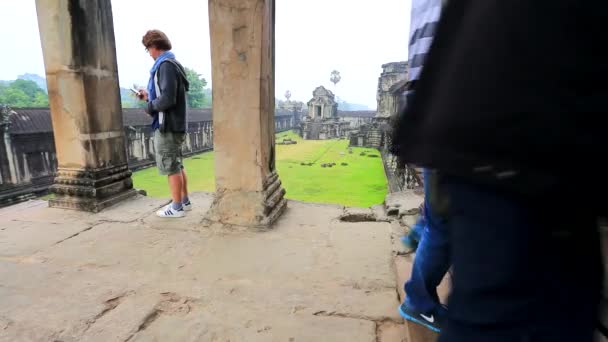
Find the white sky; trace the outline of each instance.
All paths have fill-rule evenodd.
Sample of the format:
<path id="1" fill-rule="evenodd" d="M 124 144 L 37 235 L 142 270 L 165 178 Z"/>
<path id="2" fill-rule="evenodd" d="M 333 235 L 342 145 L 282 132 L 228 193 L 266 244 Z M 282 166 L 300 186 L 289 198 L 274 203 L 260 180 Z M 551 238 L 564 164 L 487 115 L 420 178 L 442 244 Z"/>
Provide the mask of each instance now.
<path id="1" fill-rule="evenodd" d="M 312 97 L 312 92 L 319 84 L 334 89 L 329 80 L 330 73 L 334 68 L 341 72 L 342 80 L 337 86 L 336 94 L 343 100 L 376 108 L 376 87 L 383 63 L 407 60 L 407 38 L 409 30 L 410 0 L 277 0 L 276 29 L 276 96 L 281 99 L 286 90 L 291 90 L 293 99 L 307 101 Z M 182 64 L 196 70 L 210 82 L 211 74 L 207 0 L 112 0 L 119 72 L 121 86 L 128 87 L 134 83 L 145 85 L 152 62 L 141 44 L 141 38 L 147 29 L 156 28 L 165 31 L 173 43 L 173 51 Z M 40 44 L 34 0 L 0 0 L 0 30 L 3 43 L 9 49 L 1 51 L 0 80 L 11 80 L 26 72 L 44 75 L 44 68 Z"/>

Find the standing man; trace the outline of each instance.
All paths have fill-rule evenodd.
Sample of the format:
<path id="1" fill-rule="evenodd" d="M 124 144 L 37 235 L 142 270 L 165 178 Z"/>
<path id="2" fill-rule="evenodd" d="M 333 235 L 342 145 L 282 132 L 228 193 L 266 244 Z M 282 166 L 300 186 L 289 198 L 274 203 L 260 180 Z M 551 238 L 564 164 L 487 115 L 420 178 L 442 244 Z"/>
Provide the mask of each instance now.
<path id="1" fill-rule="evenodd" d="M 157 216 L 165 218 L 174 218 L 183 217 L 186 211 L 191 210 L 191 204 L 188 198 L 187 179 L 183 165 L 181 152 L 187 128 L 186 92 L 190 89 L 183 66 L 175 59 L 175 55 L 171 52 L 172 46 L 170 40 L 161 30 L 149 30 L 143 37 L 142 42 L 146 50 L 155 61 L 150 73 L 150 77 L 147 89 L 140 90 L 138 97 L 147 102 L 146 112 L 153 117 L 152 128 L 154 132 L 154 141 L 156 162 L 160 175 L 167 175 L 172 199 L 170 204 L 156 212 Z"/>

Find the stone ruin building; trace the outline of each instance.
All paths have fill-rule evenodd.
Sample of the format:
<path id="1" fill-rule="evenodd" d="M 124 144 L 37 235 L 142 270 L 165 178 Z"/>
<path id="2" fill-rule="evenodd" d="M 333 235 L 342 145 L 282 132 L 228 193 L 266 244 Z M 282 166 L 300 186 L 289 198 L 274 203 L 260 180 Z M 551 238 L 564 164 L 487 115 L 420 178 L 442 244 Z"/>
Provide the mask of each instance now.
<path id="1" fill-rule="evenodd" d="M 350 133 L 350 146 L 378 148 L 385 148 L 388 142 L 388 133 L 390 126 L 390 118 L 397 114 L 401 95 L 407 82 L 407 62 L 395 62 L 382 65 L 383 72 L 379 78 L 377 96 L 377 109 L 374 119 L 359 127 Z"/>
<path id="2" fill-rule="evenodd" d="M 377 113 L 376 117 L 378 122 L 388 122 L 391 117 L 397 113 L 400 98 L 403 93 L 404 88 L 407 82 L 407 62 L 395 62 L 382 65 L 383 72 L 382 72 L 378 82 L 377 99 Z"/>
<path id="3" fill-rule="evenodd" d="M 357 111 L 346 111 L 338 109 L 338 104 L 333 93 L 320 85 L 313 93 L 313 98 L 308 102 L 305 111 L 304 117 L 300 123 L 300 134 L 304 139 L 319 140 L 348 137 L 350 133 L 363 125 L 371 124 L 374 121 L 375 111 L 367 111 L 363 110 Z M 319 130 L 318 135 L 315 130 Z"/>
<path id="4" fill-rule="evenodd" d="M 408 62 L 395 62 L 382 65 L 383 71 L 379 79 L 377 96 L 378 108 L 375 125 L 364 134 L 367 136 L 375 136 L 379 134 L 382 138 L 381 149 L 390 191 L 396 192 L 408 189 L 415 189 L 422 186 L 421 178 L 418 171 L 411 165 L 400 165 L 396 157 L 388 152 L 387 149 L 390 144 L 391 119 L 396 118 L 402 108 L 406 104 L 404 95 L 408 84 Z"/>
<path id="5" fill-rule="evenodd" d="M 399 100 L 407 79 L 407 62 L 397 62 L 383 65 L 383 71 L 379 79 L 377 96 L 378 106 L 377 111 L 340 111 L 334 95 L 331 91 L 322 86 L 317 87 L 313 92 L 313 98 L 307 103 L 308 111 L 300 124 L 300 134 L 304 139 L 319 140 L 347 137 L 350 141 L 350 146 L 380 148 L 386 145 L 387 132 L 389 123 L 389 118 L 397 113 Z"/>
<path id="6" fill-rule="evenodd" d="M 338 115 L 338 105 L 335 99 L 335 95 L 329 90 L 322 86 L 318 86 L 313 92 L 313 98 L 307 103 L 308 109 L 308 114 L 300 124 L 301 135 L 303 139 L 312 140 L 320 140 L 340 138 L 345 137 L 350 125 L 348 122 L 341 121 Z"/>
<path id="7" fill-rule="evenodd" d="M 278 101 L 276 111 L 287 116 L 290 112 L 293 117 L 293 121 L 287 129 L 280 128 L 280 126 L 277 126 L 276 132 L 280 132 L 285 130 L 292 129 L 299 126 L 301 121 L 304 114 L 305 107 L 303 102 L 287 99 L 286 101 Z"/>
<path id="8" fill-rule="evenodd" d="M 308 109 L 308 116 L 313 119 L 320 119 L 327 120 L 336 119 L 337 117 L 338 104 L 335 100 L 335 95 L 329 90 L 322 86 L 318 86 L 313 92 L 313 98 L 307 103 Z"/>

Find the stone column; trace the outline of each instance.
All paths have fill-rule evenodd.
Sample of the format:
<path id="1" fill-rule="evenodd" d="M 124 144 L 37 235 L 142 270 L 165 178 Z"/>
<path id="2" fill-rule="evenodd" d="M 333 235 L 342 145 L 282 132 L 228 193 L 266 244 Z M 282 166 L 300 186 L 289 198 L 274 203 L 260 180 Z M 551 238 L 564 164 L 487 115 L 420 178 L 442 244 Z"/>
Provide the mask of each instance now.
<path id="1" fill-rule="evenodd" d="M 0 108 L 0 157 L 4 154 L 5 158 L 0 158 L 0 175 L 2 176 L 2 183 L 18 184 L 18 173 L 15 166 L 16 166 L 13 150 L 11 136 L 9 131 L 10 127 L 10 118 L 9 120 L 10 111 L 7 106 L 3 108 Z"/>
<path id="2" fill-rule="evenodd" d="M 201 143 L 203 147 L 210 147 L 211 145 L 211 136 L 207 128 L 205 127 L 201 136 Z"/>
<path id="3" fill-rule="evenodd" d="M 144 160 L 148 159 L 148 148 L 147 144 L 146 135 L 145 131 L 139 127 L 141 134 L 140 144 L 142 145 L 142 160 Z"/>
<path id="4" fill-rule="evenodd" d="M 285 194 L 275 168 L 274 77 L 274 30 L 275 0 L 209 0 L 209 9 L 213 87 L 213 111 L 216 187 L 216 198 L 206 218 L 212 221 L 243 226 L 267 226 L 273 223 L 286 208 Z"/>
<path id="5" fill-rule="evenodd" d="M 51 207 L 97 212 L 104 208 L 136 194 L 132 184 L 131 175 L 127 165 L 126 142 L 123 125 L 118 80 L 111 1 L 105 0 L 36 0 L 39 27 L 44 58 L 58 164 L 57 176 L 51 190 L 57 197 L 49 202 Z"/>

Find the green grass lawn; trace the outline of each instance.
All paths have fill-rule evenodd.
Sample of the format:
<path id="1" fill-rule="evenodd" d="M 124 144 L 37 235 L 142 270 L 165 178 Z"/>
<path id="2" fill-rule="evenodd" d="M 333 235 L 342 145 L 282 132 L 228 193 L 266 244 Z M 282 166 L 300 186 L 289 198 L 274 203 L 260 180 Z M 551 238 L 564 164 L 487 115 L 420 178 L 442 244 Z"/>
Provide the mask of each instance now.
<path id="1" fill-rule="evenodd" d="M 290 131 L 277 134 L 277 142 L 289 138 L 298 142 L 294 145 L 277 145 L 277 169 L 289 199 L 321 203 L 332 203 L 350 206 L 367 207 L 382 203 L 387 192 L 387 184 L 380 154 L 376 149 L 353 148 L 353 153 L 349 154 L 347 140 L 329 140 L 317 141 L 303 140 L 295 133 Z M 214 153 L 209 152 L 184 160 L 185 167 L 188 172 L 189 191 L 214 191 Z M 166 177 L 159 176 L 155 167 L 136 172 L 133 176 L 135 187 L 146 190 L 150 197 L 169 197 Z M 331 168 L 321 168 L 322 163 L 337 163 Z M 304 166 L 300 163 L 313 163 L 313 166 Z M 379 156 L 376 158 L 368 157 L 368 155 Z M 362 151 L 367 155 L 361 156 Z M 348 163 L 343 167 L 341 163 Z"/>
<path id="2" fill-rule="evenodd" d="M 187 171 L 188 179 L 188 190 L 194 192 L 199 191 L 215 192 L 214 152 L 207 152 L 190 158 L 184 159 L 184 166 Z M 155 197 L 170 197 L 167 180 L 167 176 L 159 176 L 157 167 L 153 167 L 135 172 L 132 176 L 135 188 L 146 190 L 148 196 Z"/>

